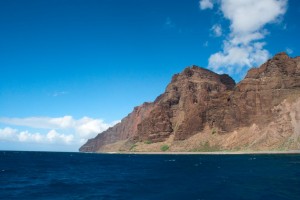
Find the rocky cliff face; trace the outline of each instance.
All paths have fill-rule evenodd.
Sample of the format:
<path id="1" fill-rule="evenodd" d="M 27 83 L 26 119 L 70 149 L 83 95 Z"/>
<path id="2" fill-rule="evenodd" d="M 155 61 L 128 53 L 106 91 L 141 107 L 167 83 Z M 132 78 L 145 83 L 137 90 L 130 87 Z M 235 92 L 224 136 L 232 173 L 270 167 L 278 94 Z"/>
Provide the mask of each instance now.
<path id="1" fill-rule="evenodd" d="M 185 69 L 182 73 L 174 75 L 171 82 L 167 87 L 165 92 L 152 103 L 145 103 L 138 107 L 118 124 L 90 140 L 79 149 L 84 152 L 113 151 L 160 151 L 160 145 L 167 144 L 172 151 L 238 150 L 262 150 L 295 149 L 300 148 L 300 101 L 300 57 L 291 58 L 284 53 L 279 53 L 260 67 L 251 69 L 243 80 L 237 86 L 233 79 L 227 75 L 220 75 L 205 69 L 194 66 Z"/>

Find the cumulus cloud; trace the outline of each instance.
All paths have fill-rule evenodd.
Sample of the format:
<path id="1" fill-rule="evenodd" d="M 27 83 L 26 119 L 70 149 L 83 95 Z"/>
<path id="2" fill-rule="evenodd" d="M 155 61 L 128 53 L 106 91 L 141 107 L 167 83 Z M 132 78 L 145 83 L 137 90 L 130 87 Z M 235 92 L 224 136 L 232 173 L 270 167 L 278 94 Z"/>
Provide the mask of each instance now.
<path id="1" fill-rule="evenodd" d="M 58 133 L 56 130 L 51 130 L 47 133 L 46 137 L 46 141 L 50 141 L 48 142 L 53 143 L 62 142 L 66 144 L 70 144 L 72 143 L 74 139 L 74 135 L 67 135 Z"/>
<path id="2" fill-rule="evenodd" d="M 231 22 L 231 26 L 230 24 L 231 29 L 234 34 L 249 34 L 254 33 L 258 31 L 266 25 L 267 23 L 274 22 L 278 17 L 286 12 L 287 0 L 265 0 L 261 1 L 253 0 L 221 0 L 221 9 L 225 18 L 229 19 Z"/>
<path id="3" fill-rule="evenodd" d="M 76 122 L 75 130 L 80 136 L 80 138 L 87 139 L 91 138 L 91 137 L 95 136 L 95 133 L 98 133 L 103 131 L 109 128 L 113 124 L 108 124 L 103 122 L 103 120 L 99 119 L 94 119 L 86 117 L 84 117 L 82 118 Z"/>
<path id="4" fill-rule="evenodd" d="M 225 41 L 224 44 L 223 52 L 219 52 L 214 54 L 210 56 L 209 61 L 209 68 L 219 73 L 239 74 L 256 64 L 257 65 L 264 62 L 269 56 L 269 52 L 263 48 L 266 43 L 261 42 L 257 42 L 250 45 L 232 45 L 232 43 Z"/>
<path id="5" fill-rule="evenodd" d="M 65 116 L 57 118 L 43 117 L 39 117 L 17 118 L 0 118 L 0 123 L 16 126 L 24 126 L 32 128 L 46 129 L 46 133 L 41 133 L 39 132 L 33 133 L 27 130 L 21 131 L 14 129 L 10 127 L 6 127 L 0 130 L 0 140 L 19 142 L 43 143 L 52 144 L 81 144 L 85 142 L 89 139 L 96 136 L 100 132 L 104 131 L 120 121 L 116 121 L 111 123 L 106 123 L 100 119 L 95 119 L 87 117 L 84 117 L 80 119 L 75 119 L 71 116 Z M 68 134 L 60 132 L 72 132 Z"/>
<path id="6" fill-rule="evenodd" d="M 17 130 L 15 129 L 9 128 L 11 127 L 7 127 L 3 129 L 0 129 L 0 140 L 12 140 L 15 136 L 17 132 Z"/>
<path id="7" fill-rule="evenodd" d="M 207 9 L 212 9 L 213 8 L 213 4 L 212 0 L 200 0 L 199 5 L 202 10 Z"/>
<path id="8" fill-rule="evenodd" d="M 17 142 L 27 142 L 34 143 L 49 144 L 53 143 L 60 144 L 72 144 L 74 141 L 74 135 L 70 134 L 69 135 L 58 133 L 58 132 L 54 130 L 50 130 L 47 134 L 35 133 L 30 133 L 28 130 L 24 131 L 18 131 L 17 129 L 13 129 L 9 127 L 5 127 L 4 129 L 0 129 L 0 140 L 6 141 Z"/>
<path id="9" fill-rule="evenodd" d="M 39 133 L 33 133 L 33 134 L 26 130 L 16 134 L 16 137 L 17 141 L 24 142 L 43 142 L 43 139 L 41 134 Z"/>
<path id="10" fill-rule="evenodd" d="M 261 1 L 253 0 L 221 0 L 215 2 L 219 6 L 224 18 L 230 21 L 230 32 L 226 39 L 223 42 L 223 46 L 222 50 L 210 56 L 209 61 L 209 68 L 218 72 L 221 72 L 235 74 L 251 67 L 259 65 L 270 57 L 270 53 L 265 48 L 266 43 L 262 41 L 269 33 L 264 26 L 268 24 L 279 22 L 282 17 L 285 13 L 287 9 L 287 0 L 265 0 Z"/>

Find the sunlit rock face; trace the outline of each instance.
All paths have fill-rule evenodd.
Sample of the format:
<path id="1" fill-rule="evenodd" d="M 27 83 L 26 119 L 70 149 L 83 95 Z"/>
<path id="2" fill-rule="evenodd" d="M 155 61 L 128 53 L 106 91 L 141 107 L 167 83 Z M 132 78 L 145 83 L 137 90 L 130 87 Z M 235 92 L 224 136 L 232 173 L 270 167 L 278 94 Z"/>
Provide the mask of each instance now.
<path id="1" fill-rule="evenodd" d="M 173 151 L 189 151 L 206 142 L 213 144 L 221 150 L 247 149 L 260 150 L 269 150 L 281 148 L 294 149 L 300 148 L 299 128 L 300 112 L 299 104 L 300 92 L 300 57 L 290 58 L 286 53 L 279 53 L 258 68 L 249 70 L 244 80 L 236 85 L 232 78 L 226 74 L 220 75 L 208 70 L 196 66 L 188 67 L 182 72 L 173 76 L 171 82 L 163 93 L 153 103 L 146 103 L 136 108 L 118 124 L 90 140 L 79 149 L 83 152 L 120 151 L 131 151 L 133 144 L 140 144 L 135 150 L 140 151 L 159 151 L 154 143 L 162 143 L 167 141 Z M 205 136 L 208 132 L 215 137 Z M 145 148 L 144 142 L 151 143 Z M 196 143 L 194 138 L 198 138 Z"/>

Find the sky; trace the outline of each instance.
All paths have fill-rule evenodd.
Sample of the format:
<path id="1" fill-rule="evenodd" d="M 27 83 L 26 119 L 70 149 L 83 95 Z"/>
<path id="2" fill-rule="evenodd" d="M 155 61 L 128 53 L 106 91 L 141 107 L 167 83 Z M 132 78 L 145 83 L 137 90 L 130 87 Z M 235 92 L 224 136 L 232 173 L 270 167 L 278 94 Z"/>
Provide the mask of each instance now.
<path id="1" fill-rule="evenodd" d="M 172 76 L 187 67 L 193 65 L 204 67 L 218 73 L 227 73 L 239 82 L 251 67 L 257 67 L 277 53 L 285 50 L 291 57 L 300 56 L 299 24 L 300 12 L 300 1 L 296 0 L 143 0 L 42 0 L 0 0 L 0 150 L 55 151 L 77 151 L 84 142 L 118 122 L 140 104 L 153 101 L 159 94 L 163 93 Z"/>

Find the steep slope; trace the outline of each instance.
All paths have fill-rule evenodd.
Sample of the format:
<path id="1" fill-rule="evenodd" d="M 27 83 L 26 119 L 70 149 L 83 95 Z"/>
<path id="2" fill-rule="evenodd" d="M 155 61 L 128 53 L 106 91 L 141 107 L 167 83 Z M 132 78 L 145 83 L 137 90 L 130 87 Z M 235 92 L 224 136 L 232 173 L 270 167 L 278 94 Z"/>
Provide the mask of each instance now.
<path id="1" fill-rule="evenodd" d="M 300 58 L 291 58 L 284 53 L 279 53 L 260 67 L 249 70 L 244 80 L 236 85 L 233 79 L 227 75 L 219 75 L 206 69 L 200 68 L 195 66 L 185 69 L 182 73 L 174 75 L 171 82 L 167 87 L 165 92 L 152 103 L 145 103 L 138 107 L 118 124 L 90 140 L 79 149 L 84 152 L 111 151 L 160 151 L 160 146 L 167 143 L 172 151 L 234 150 L 235 149 L 266 150 L 282 148 L 295 149 L 300 148 L 299 130 L 300 110 L 299 102 L 300 92 Z"/>

